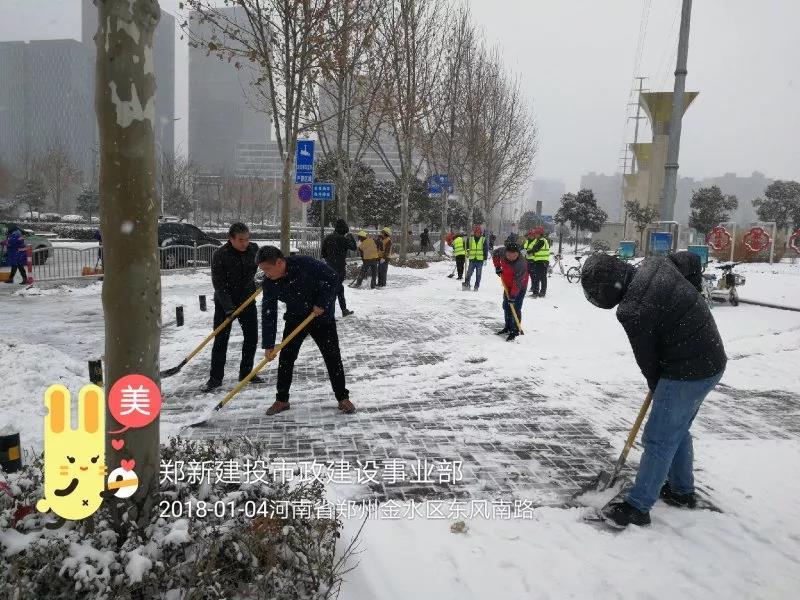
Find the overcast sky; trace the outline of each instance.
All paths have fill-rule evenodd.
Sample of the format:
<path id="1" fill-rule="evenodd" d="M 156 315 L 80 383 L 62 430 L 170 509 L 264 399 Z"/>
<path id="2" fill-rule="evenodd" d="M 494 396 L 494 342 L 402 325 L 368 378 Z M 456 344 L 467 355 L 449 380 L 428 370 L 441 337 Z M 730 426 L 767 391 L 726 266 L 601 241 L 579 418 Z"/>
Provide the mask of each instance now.
<path id="1" fill-rule="evenodd" d="M 476 22 L 483 26 L 487 39 L 499 45 L 509 68 L 519 74 L 535 111 L 540 134 L 540 151 L 534 175 L 564 179 L 568 189 L 576 189 L 581 175 L 590 171 L 609 173 L 617 171 L 624 137 L 632 141 L 633 123 L 625 130 L 628 95 L 631 87 L 644 0 L 470 0 Z M 701 92 L 685 116 L 681 145 L 680 174 L 699 178 L 733 172 L 746 176 L 756 169 L 770 177 L 800 180 L 800 34 L 800 0 L 703 0 L 694 2 L 688 64 L 687 89 Z M 0 40 L 80 37 L 79 0 L 0 0 Z M 638 74 L 650 77 L 647 86 L 658 91 L 672 91 L 681 0 L 652 0 Z M 176 147 L 186 148 L 187 66 L 185 43 L 177 42 L 176 77 Z M 161 0 L 162 8 L 177 15 L 177 0 Z M 649 128 L 640 131 L 640 139 L 650 140 Z"/>

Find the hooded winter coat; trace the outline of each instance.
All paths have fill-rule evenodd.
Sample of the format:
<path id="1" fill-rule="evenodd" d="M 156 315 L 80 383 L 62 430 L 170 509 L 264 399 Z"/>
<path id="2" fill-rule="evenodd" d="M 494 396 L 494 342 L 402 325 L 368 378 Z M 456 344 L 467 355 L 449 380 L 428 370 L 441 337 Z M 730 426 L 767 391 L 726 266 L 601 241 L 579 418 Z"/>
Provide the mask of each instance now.
<path id="1" fill-rule="evenodd" d="M 519 251 L 517 259 L 513 261 L 509 261 L 506 256 L 507 249 L 503 248 L 498 248 L 492 252 L 493 263 L 496 270 L 500 270 L 501 277 L 511 298 L 516 297 L 520 292 L 524 293 L 527 288 L 529 276 L 528 271 L 527 261 L 523 253 Z"/>
<path id="2" fill-rule="evenodd" d="M 586 297 L 594 304 L 603 308 L 612 308 L 618 304 L 616 315 L 626 332 L 637 362 L 648 383 L 650 390 L 654 390 L 660 378 L 685 381 L 709 378 L 724 371 L 727 359 L 722 340 L 707 303 L 671 260 L 665 257 L 647 257 L 636 269 L 619 259 L 603 254 L 596 254 L 588 258 L 583 268 L 581 280 Z"/>

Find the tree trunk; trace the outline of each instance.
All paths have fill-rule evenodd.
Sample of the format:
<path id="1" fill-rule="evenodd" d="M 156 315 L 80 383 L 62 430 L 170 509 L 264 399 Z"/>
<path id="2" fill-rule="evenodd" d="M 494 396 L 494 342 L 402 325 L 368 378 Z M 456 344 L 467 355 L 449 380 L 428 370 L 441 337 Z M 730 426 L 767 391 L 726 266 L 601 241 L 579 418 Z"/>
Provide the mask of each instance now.
<path id="1" fill-rule="evenodd" d="M 578 252 L 579 234 L 579 230 L 577 226 L 576 225 L 575 232 L 575 253 L 577 256 Z"/>
<path id="2" fill-rule="evenodd" d="M 446 186 L 441 193 L 442 210 L 440 238 L 440 255 L 445 256 L 445 242 L 447 226 L 447 215 L 448 193 Z"/>
<path id="3" fill-rule="evenodd" d="M 161 13 L 156 0 L 95 0 L 99 11 L 97 39 L 95 100 L 100 140 L 100 209 L 104 251 L 104 279 L 102 295 L 105 323 L 106 395 L 117 380 L 128 374 L 143 374 L 159 385 L 159 358 L 161 315 L 161 295 L 157 240 L 158 203 L 155 196 L 154 115 L 155 74 L 153 68 L 153 34 Z M 119 452 L 110 447 L 111 435 L 107 436 L 106 461 L 109 471 L 119 466 L 121 459 L 134 459 L 139 488 L 126 502 L 129 518 L 143 528 L 149 521 L 155 505 L 159 470 L 159 421 L 157 417 L 147 427 L 132 429 L 116 437 L 124 437 L 124 448 Z M 122 428 L 107 410 L 107 432 Z M 119 528 L 123 523 L 118 519 L 115 525 Z"/>
<path id="4" fill-rule="evenodd" d="M 399 238 L 400 242 L 400 260 L 405 262 L 407 258 L 407 254 L 408 238 L 407 234 L 408 230 L 408 207 L 410 191 L 410 185 L 408 172 L 404 172 L 401 183 L 401 229 Z"/>
<path id="5" fill-rule="evenodd" d="M 287 257 L 290 253 L 290 197 L 292 185 L 291 174 L 293 164 L 294 150 L 289 153 L 287 149 L 287 156 L 284 162 L 283 176 L 281 192 L 281 200 L 280 204 L 281 208 L 280 214 L 281 220 L 281 237 L 280 248 L 282 253 Z"/>

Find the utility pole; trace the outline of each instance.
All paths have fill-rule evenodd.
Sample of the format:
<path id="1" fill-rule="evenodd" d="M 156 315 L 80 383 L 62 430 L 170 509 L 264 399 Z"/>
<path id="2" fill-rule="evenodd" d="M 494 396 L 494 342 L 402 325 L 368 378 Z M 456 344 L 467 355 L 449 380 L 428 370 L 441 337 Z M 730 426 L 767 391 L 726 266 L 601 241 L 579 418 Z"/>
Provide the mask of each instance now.
<path id="1" fill-rule="evenodd" d="M 673 94 L 667 157 L 665 165 L 665 177 L 660 206 L 660 217 L 662 221 L 673 221 L 676 195 L 679 150 L 684 102 L 685 81 L 687 73 L 688 48 L 692 0 L 683 0 L 677 61 Z"/>

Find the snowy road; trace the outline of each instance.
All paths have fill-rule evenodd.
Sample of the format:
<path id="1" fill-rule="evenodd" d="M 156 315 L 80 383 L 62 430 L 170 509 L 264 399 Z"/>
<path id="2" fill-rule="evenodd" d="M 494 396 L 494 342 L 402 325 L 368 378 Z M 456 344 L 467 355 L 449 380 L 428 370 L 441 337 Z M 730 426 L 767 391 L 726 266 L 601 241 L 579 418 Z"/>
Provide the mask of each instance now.
<path id="1" fill-rule="evenodd" d="M 366 527 L 364 564 L 352 575 L 346 598 L 460 598 L 587 597 L 660 595 L 656 590 L 671 590 L 685 597 L 758 597 L 781 598 L 800 585 L 800 527 L 793 508 L 800 484 L 786 474 L 800 467 L 800 314 L 746 305 L 713 309 L 731 360 L 721 386 L 707 399 L 694 426 L 699 483 L 726 514 L 688 513 L 656 505 L 653 528 L 612 536 L 582 524 L 578 510 L 558 508 L 577 487 L 615 458 L 646 390 L 623 332 L 612 314 L 587 304 L 578 285 L 553 276 L 546 301 L 526 299 L 523 309 L 524 336 L 509 344 L 492 333 L 501 327 L 500 288 L 492 269 L 487 269 L 480 293 L 462 292 L 458 281 L 445 278 L 449 267 L 443 263 L 423 271 L 392 268 L 386 290 L 347 290 L 348 304 L 357 314 L 338 321 L 349 390 L 359 412 L 351 418 L 338 414 L 317 348 L 307 341 L 297 363 L 291 411 L 270 420 L 262 414 L 273 398 L 275 365 L 268 367 L 268 385 L 242 391 L 208 428 L 190 430 L 196 436 L 246 435 L 264 440 L 274 455 L 290 460 L 341 460 L 438 459 L 463 461 L 463 480 L 451 484 L 409 482 L 333 486 L 332 493 L 345 498 L 531 500 L 538 508 L 532 521 L 475 520 L 466 536 L 451 534 L 447 520 L 371 521 Z M 47 384 L 60 380 L 75 391 L 86 379 L 86 362 L 103 354 L 100 283 L 86 287 L 33 290 L 0 289 L 4 317 L 0 369 L 7 392 L 0 402 L 0 428 L 9 417 L 21 431 L 24 446 L 41 446 L 41 398 Z M 174 365 L 210 330 L 212 313 L 198 311 L 197 294 L 212 295 L 207 273 L 163 276 L 162 369 Z M 162 421 L 163 439 L 213 406 L 220 397 L 195 392 L 207 376 L 209 348 L 178 375 L 162 382 L 166 400 Z M 800 297 L 800 269 L 782 264 L 777 275 L 769 267 L 744 266 L 748 281 L 742 297 L 779 297 L 783 304 Z M 235 363 L 242 337 L 235 326 L 228 358 Z M 176 305 L 185 305 L 186 327 L 173 325 Z M 229 364 L 224 390 L 233 386 L 236 364 Z"/>

